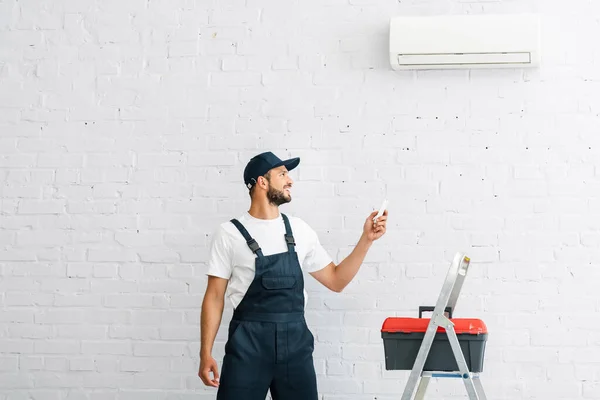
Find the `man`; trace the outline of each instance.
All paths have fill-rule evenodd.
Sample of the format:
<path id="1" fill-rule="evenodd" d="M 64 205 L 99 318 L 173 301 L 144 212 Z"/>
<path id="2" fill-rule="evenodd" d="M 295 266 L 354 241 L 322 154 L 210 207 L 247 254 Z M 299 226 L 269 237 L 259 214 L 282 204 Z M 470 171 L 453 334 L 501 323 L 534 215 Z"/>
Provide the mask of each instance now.
<path id="1" fill-rule="evenodd" d="M 250 192 L 251 200 L 250 210 L 239 217 L 221 225 L 214 236 L 210 252 L 208 283 L 202 306 L 201 321 L 201 360 L 198 374 L 206 386 L 218 387 L 217 400 L 264 400 L 269 389 L 274 400 L 318 400 L 317 385 L 313 361 L 314 339 L 303 316 L 306 300 L 303 279 L 303 269 L 332 291 L 341 292 L 356 275 L 372 243 L 386 232 L 387 211 L 375 221 L 376 212 L 371 213 L 365 222 L 362 234 L 352 253 L 336 266 L 319 242 L 317 235 L 303 220 L 279 213 L 279 206 L 291 201 L 291 189 L 293 182 L 288 173 L 299 165 L 299 157 L 283 161 L 269 151 L 251 158 L 244 171 L 244 181 Z M 222 318 L 226 288 L 235 311 L 230 322 L 221 373 L 212 355 L 213 344 Z"/>

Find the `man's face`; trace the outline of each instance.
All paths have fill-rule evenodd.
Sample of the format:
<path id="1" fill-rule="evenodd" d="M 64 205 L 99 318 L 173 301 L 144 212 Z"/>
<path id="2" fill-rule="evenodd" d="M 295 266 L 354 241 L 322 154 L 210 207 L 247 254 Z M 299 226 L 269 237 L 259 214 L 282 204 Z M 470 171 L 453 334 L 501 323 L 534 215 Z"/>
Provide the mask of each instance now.
<path id="1" fill-rule="evenodd" d="M 271 204 L 278 206 L 287 203 L 291 201 L 291 189 L 293 182 L 289 175 L 286 166 L 282 166 L 271 170 L 267 179 L 268 183 L 267 198 Z"/>

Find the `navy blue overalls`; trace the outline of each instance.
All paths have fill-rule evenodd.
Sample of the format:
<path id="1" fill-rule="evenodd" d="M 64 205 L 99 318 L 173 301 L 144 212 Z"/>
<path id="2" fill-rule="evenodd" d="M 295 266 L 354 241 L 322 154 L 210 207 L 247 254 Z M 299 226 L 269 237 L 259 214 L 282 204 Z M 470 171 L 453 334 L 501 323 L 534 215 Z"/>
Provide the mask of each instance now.
<path id="1" fill-rule="evenodd" d="M 244 237 L 251 250 L 256 254 L 255 265 L 255 276 L 243 299 L 234 311 L 229 327 L 229 331 L 222 368 L 217 400 L 264 400 L 270 388 L 273 400 L 314 400 L 318 399 L 316 376 L 313 361 L 314 338 L 307 325 L 304 316 L 304 286 L 302 270 L 295 249 L 295 243 L 289 221 L 286 215 L 282 214 L 287 234 L 280 239 L 287 241 L 288 252 L 264 256 L 259 246 L 239 221 L 231 220 Z"/>

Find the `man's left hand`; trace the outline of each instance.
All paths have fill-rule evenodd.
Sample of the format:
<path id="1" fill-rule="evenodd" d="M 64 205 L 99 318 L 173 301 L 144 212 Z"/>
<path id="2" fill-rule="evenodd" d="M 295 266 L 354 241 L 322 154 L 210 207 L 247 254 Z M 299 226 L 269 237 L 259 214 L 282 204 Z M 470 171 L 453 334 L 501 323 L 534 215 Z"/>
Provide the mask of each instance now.
<path id="1" fill-rule="evenodd" d="M 367 218 L 364 225 L 363 232 L 364 236 L 369 240 L 372 241 L 376 240 L 380 238 L 384 235 L 386 231 L 386 227 L 388 216 L 388 212 L 389 211 L 385 210 L 382 216 L 377 219 L 373 222 L 373 218 L 377 215 L 378 211 L 374 211 Z"/>

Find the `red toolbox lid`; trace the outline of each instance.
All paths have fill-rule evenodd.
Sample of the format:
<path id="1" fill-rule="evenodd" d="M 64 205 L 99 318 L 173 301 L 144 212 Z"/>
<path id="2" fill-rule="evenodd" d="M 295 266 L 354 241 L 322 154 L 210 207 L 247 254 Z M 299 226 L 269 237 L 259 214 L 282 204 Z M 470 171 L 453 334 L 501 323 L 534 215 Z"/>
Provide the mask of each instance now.
<path id="1" fill-rule="evenodd" d="M 408 333 L 425 333 L 431 319 L 421 318 L 388 317 L 384 322 L 382 328 L 382 332 L 395 333 L 393 332 Z M 487 328 L 484 322 L 478 319 L 468 319 L 456 318 L 451 320 L 454 324 L 454 329 L 457 334 L 487 334 Z M 445 332 L 444 327 L 438 327 L 437 332 Z"/>

